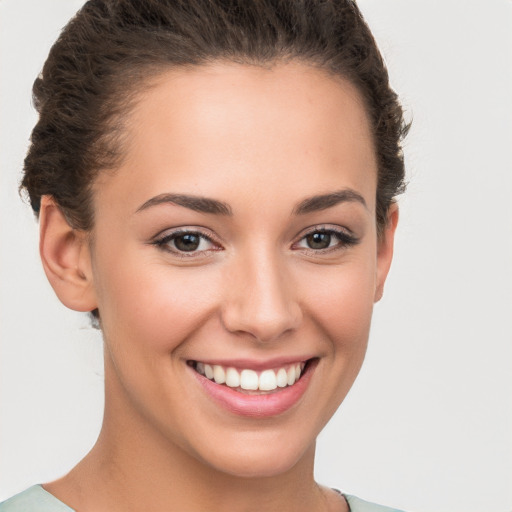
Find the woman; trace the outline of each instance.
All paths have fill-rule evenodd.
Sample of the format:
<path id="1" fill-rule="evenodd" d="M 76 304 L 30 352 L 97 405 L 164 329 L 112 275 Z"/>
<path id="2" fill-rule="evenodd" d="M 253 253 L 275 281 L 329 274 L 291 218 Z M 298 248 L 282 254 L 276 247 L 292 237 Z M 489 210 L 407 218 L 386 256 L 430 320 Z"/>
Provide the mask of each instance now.
<path id="1" fill-rule="evenodd" d="M 89 312 L 102 330 L 105 347 L 105 415 L 99 439 L 89 454 L 63 478 L 28 490 L 1 505 L 2 512 L 17 510 L 180 510 L 284 510 L 347 511 L 386 510 L 316 484 L 313 474 L 316 437 L 347 394 L 363 362 L 374 302 L 380 299 L 391 262 L 398 212 L 394 199 L 403 189 L 404 170 L 400 142 L 407 130 L 376 44 L 353 2 L 89 1 L 62 32 L 33 88 L 40 119 L 33 132 L 23 183 L 41 225 L 40 251 L 45 272 L 59 299 L 71 310 Z"/>

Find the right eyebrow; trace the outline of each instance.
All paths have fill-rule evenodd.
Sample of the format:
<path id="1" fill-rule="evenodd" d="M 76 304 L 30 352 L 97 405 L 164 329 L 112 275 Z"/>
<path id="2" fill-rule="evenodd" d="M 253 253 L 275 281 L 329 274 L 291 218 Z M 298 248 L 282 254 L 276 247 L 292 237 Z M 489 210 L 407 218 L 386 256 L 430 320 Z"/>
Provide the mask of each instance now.
<path id="1" fill-rule="evenodd" d="M 136 213 L 157 205 L 169 203 L 184 207 L 201 213 L 232 216 L 232 212 L 231 207 L 225 203 L 214 199 L 191 195 L 165 193 L 154 197 L 145 202 L 136 211 Z"/>

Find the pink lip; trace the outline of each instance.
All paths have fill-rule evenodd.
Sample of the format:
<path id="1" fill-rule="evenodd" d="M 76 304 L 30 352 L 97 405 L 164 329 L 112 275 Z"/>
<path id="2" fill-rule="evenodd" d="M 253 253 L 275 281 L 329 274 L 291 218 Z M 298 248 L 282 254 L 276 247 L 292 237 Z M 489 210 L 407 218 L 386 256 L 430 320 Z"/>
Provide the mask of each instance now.
<path id="1" fill-rule="evenodd" d="M 235 414 L 255 418 L 264 418 L 278 415 L 285 412 L 297 403 L 305 392 L 308 386 L 315 368 L 316 368 L 318 360 L 313 360 L 307 366 L 301 377 L 294 385 L 280 389 L 272 393 L 257 395 L 247 395 L 234 390 L 224 385 L 219 385 L 196 372 L 194 369 L 190 368 L 190 370 L 206 392 L 212 399 L 224 408 Z M 254 368 L 253 364 L 249 367 Z"/>

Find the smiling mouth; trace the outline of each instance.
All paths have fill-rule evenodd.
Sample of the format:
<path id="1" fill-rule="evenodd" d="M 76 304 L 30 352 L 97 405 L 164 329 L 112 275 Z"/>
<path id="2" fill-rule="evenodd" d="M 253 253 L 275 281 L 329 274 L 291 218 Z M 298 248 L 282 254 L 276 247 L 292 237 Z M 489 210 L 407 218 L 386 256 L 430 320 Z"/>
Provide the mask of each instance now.
<path id="1" fill-rule="evenodd" d="M 188 363 L 196 372 L 219 385 L 226 386 L 243 394 L 270 394 L 292 386 L 300 379 L 311 360 L 307 360 L 286 365 L 272 369 L 268 369 L 261 371 L 257 371 L 250 369 L 237 368 L 215 364 L 209 364 L 198 361 L 188 361 Z"/>

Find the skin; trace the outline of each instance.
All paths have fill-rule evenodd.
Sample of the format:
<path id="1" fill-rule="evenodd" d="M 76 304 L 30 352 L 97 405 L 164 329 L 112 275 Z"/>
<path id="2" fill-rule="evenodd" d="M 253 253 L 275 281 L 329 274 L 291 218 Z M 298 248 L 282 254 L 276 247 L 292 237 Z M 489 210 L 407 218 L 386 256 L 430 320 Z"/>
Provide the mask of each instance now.
<path id="1" fill-rule="evenodd" d="M 95 226 L 90 234 L 72 230 L 50 197 L 43 198 L 41 214 L 41 255 L 47 275 L 62 303 L 80 312 L 99 308 L 105 343 L 105 418 L 99 440 L 88 456 L 64 478 L 44 487 L 77 511 L 159 511 L 171 509 L 183 511 L 216 510 L 349 510 L 343 499 L 313 482 L 315 438 L 346 396 L 364 359 L 374 301 L 380 299 L 391 260 L 398 209 L 390 207 L 389 223 L 379 239 L 375 223 L 376 161 L 368 120 L 358 91 L 348 82 L 300 63 L 277 64 L 269 68 L 224 63 L 161 74 L 125 120 L 127 139 L 124 162 L 114 173 L 102 173 L 94 186 Z M 237 415 L 220 407 L 202 390 L 186 361 L 236 358 L 260 362 L 277 357 L 319 360 L 304 395 L 292 408 L 274 417 L 260 419 Z M 148 200 L 169 193 L 211 198 L 226 204 L 232 215 L 203 213 L 167 201 L 140 209 Z M 179 227 L 210 236 L 191 257 L 181 257 L 171 241 L 167 246 L 154 245 L 155 237 Z M 297 206 L 308 197 L 341 191 L 357 194 L 362 200 L 344 200 L 327 208 L 296 214 Z M 311 249 L 304 235 L 316 229 L 332 229 L 351 234 L 357 243 L 345 243 L 332 236 L 328 250 Z"/>

